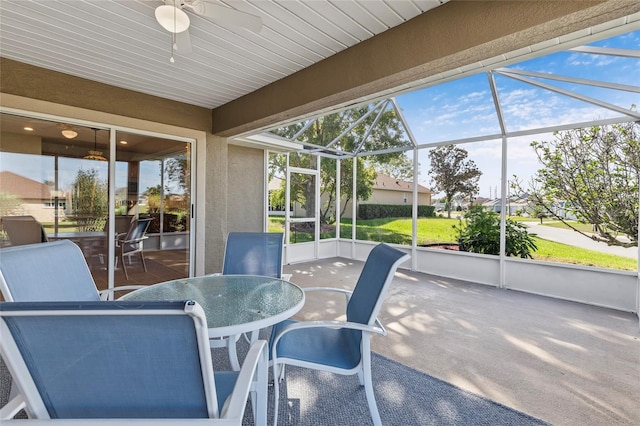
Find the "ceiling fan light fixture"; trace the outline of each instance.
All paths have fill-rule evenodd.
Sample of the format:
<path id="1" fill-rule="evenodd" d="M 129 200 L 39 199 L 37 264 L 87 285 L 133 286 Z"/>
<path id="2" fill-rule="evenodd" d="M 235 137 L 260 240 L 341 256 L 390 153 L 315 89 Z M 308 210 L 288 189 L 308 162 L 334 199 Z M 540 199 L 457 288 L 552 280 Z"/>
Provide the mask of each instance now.
<path id="1" fill-rule="evenodd" d="M 61 131 L 61 133 L 64 137 L 68 139 L 72 139 L 76 137 L 78 134 L 74 127 L 69 125 L 65 125 Z"/>
<path id="2" fill-rule="evenodd" d="M 102 155 L 102 152 L 97 150 L 97 135 L 98 129 L 94 128 L 91 129 L 94 131 L 94 148 L 93 150 L 89 150 L 87 155 L 84 156 L 83 159 L 90 160 L 104 161 L 108 161 L 107 158 Z"/>
<path id="3" fill-rule="evenodd" d="M 107 158 L 103 156 L 101 151 L 99 151 L 89 150 L 87 155 L 83 157 L 83 159 L 92 160 L 103 161 L 107 161 Z"/>
<path id="4" fill-rule="evenodd" d="M 190 20 L 187 14 L 181 9 L 175 6 L 166 4 L 157 7 L 155 10 L 155 16 L 159 24 L 166 30 L 172 33 L 180 33 L 187 30 L 190 24 Z"/>

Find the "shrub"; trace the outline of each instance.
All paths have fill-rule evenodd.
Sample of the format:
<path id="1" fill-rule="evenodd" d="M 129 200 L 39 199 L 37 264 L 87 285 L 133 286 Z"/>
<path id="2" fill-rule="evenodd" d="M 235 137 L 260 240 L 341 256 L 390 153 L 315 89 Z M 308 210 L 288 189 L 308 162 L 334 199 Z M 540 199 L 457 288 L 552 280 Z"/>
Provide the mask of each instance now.
<path id="1" fill-rule="evenodd" d="M 365 220 L 381 218 L 404 217 L 412 217 L 412 206 L 403 204 L 399 205 L 373 204 L 360 204 L 358 207 L 358 218 Z M 418 217 L 435 217 L 435 206 L 418 205 Z"/>
<path id="2" fill-rule="evenodd" d="M 457 232 L 460 250 L 478 253 L 498 255 L 500 251 L 500 218 L 497 213 L 485 210 L 479 205 L 469 210 L 464 216 L 464 224 L 462 220 L 453 227 Z M 533 238 L 536 234 L 529 234 L 523 224 L 506 219 L 506 240 L 505 255 L 526 258 L 532 258 L 532 252 L 536 251 L 537 247 Z"/>

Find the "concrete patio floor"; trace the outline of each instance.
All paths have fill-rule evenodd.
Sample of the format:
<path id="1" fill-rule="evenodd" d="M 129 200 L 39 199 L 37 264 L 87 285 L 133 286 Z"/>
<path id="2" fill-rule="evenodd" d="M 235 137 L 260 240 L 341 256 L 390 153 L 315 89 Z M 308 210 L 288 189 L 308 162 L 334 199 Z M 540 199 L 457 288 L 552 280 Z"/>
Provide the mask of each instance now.
<path id="1" fill-rule="evenodd" d="M 376 336 L 371 340 L 374 351 L 464 389 L 556 425 L 640 425 L 640 331 L 638 317 L 634 314 L 433 276 L 400 269 L 397 273 L 379 317 L 389 332 L 387 337 Z M 351 289 L 357 281 L 363 262 L 334 258 L 285 266 L 284 271 L 293 275 L 291 281 L 303 287 L 335 287 Z M 304 309 L 295 317 L 308 320 L 337 318 L 343 310 L 344 298 L 308 295 Z"/>

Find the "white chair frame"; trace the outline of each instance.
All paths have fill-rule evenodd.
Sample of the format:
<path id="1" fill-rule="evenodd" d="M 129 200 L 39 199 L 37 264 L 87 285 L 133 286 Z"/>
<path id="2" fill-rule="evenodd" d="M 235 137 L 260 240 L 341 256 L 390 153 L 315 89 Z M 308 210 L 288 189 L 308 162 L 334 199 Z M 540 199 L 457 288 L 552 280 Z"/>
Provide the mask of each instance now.
<path id="1" fill-rule="evenodd" d="M 383 285 L 382 290 L 372 310 L 373 314 L 368 324 L 343 321 L 312 321 L 296 322 L 286 325 L 273 339 L 270 343 L 272 350 L 271 360 L 273 369 L 275 402 L 274 407 L 274 418 L 273 425 L 277 426 L 279 394 L 279 387 L 278 382 L 284 378 L 286 364 L 344 375 L 350 375 L 357 374 L 360 384 L 364 386 L 369 409 L 374 425 L 378 426 L 382 425 L 374 394 L 371 373 L 371 362 L 370 339 L 372 334 L 387 335 L 387 331 L 377 317 L 377 313 L 381 307 L 398 265 L 410 258 L 409 254 L 404 254 L 393 263 Z M 362 331 L 362 338 L 360 344 L 361 356 L 359 364 L 351 369 L 346 369 L 278 356 L 277 347 L 279 340 L 288 333 L 296 330 L 312 328 L 342 328 Z M 305 293 L 312 292 L 329 292 L 340 293 L 344 295 L 348 304 L 354 292 L 348 290 L 329 287 L 315 287 L 304 289 Z"/>

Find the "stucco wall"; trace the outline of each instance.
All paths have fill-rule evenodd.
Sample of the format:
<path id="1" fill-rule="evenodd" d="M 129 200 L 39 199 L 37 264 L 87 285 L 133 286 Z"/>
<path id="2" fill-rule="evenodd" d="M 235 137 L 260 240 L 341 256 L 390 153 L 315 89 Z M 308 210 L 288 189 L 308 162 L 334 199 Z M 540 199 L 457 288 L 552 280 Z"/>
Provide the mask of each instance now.
<path id="1" fill-rule="evenodd" d="M 228 145 L 228 222 L 227 231 L 262 231 L 264 220 L 264 190 L 265 186 L 264 177 L 264 150 Z"/>
<path id="2" fill-rule="evenodd" d="M 207 138 L 205 185 L 204 213 L 205 217 L 204 250 L 205 274 L 221 272 L 224 253 L 224 246 L 227 230 L 227 159 L 228 147 L 226 139 L 209 134 Z M 201 238 L 202 234 L 195 237 Z"/>
<path id="3" fill-rule="evenodd" d="M 227 144 L 226 138 L 209 135 L 207 141 L 205 214 L 206 218 L 205 247 L 205 274 L 221 272 L 224 255 L 224 249 L 227 233 L 234 231 L 251 231 L 258 232 L 263 230 L 264 212 L 263 196 L 264 184 L 264 151 L 257 149 L 245 148 Z"/>

